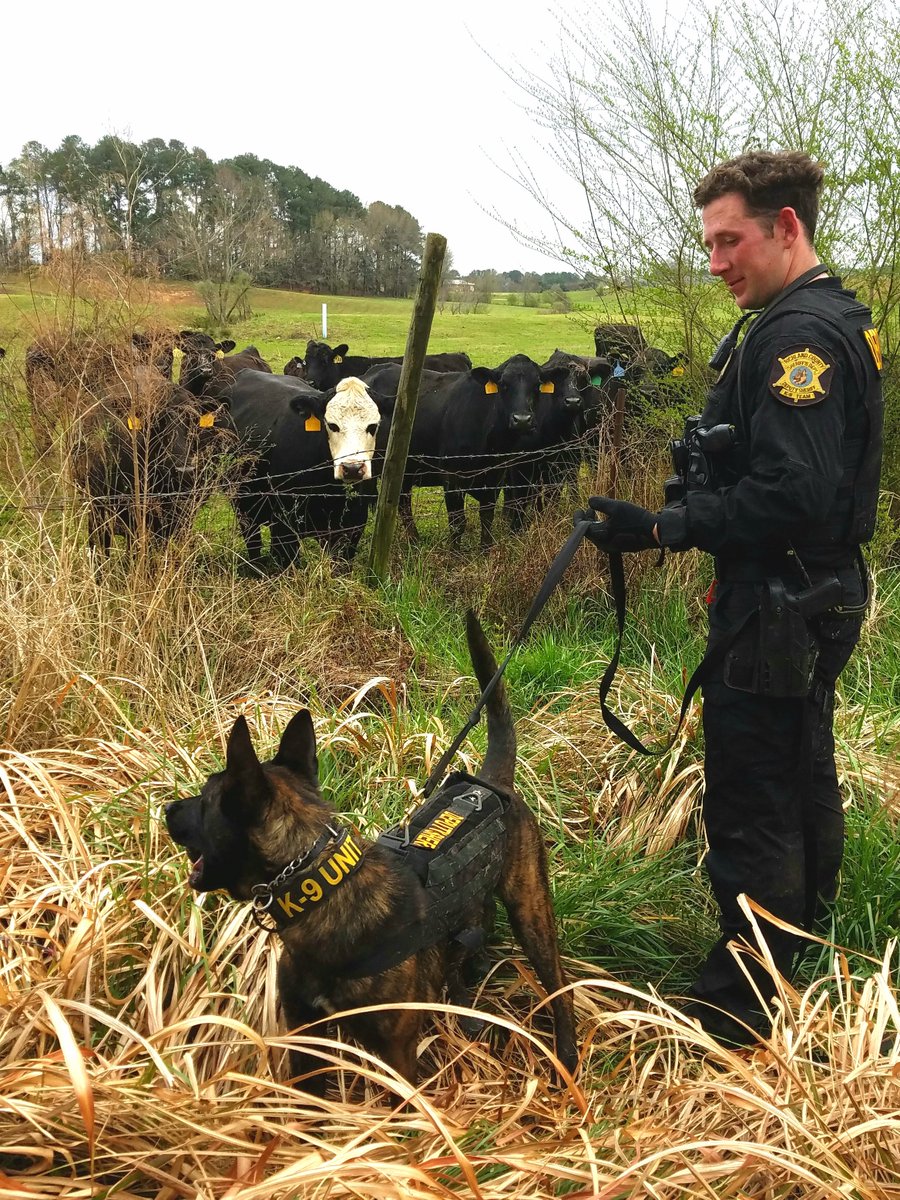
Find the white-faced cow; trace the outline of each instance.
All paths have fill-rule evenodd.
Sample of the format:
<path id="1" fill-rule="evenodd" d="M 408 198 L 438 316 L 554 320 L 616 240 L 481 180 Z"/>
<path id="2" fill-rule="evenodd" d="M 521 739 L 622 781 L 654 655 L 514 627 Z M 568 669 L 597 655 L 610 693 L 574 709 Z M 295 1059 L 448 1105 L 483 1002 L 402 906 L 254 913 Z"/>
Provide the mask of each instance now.
<path id="1" fill-rule="evenodd" d="M 251 566 L 258 571 L 262 561 L 261 527 L 269 526 L 272 562 L 283 568 L 295 560 L 303 537 L 313 537 L 345 563 L 353 558 L 376 494 L 372 463 L 381 413 L 361 379 L 343 379 L 336 388 L 323 394 L 297 378 L 245 370 L 235 379 L 230 398 L 231 417 L 243 453 L 247 454 L 252 464 L 241 485 L 235 503 Z"/>

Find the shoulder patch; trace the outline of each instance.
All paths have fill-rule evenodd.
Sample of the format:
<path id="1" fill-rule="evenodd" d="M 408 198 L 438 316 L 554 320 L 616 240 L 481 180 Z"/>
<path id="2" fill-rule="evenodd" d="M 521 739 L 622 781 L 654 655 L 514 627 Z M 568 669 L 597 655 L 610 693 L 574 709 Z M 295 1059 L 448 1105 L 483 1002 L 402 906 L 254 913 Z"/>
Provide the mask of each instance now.
<path id="1" fill-rule="evenodd" d="M 788 347 L 774 358 L 769 375 L 769 387 L 776 399 L 789 406 L 808 406 L 821 402 L 829 393 L 833 376 L 833 362 L 823 357 L 824 352 L 820 353 L 808 346 Z"/>
<path id="2" fill-rule="evenodd" d="M 870 327 L 863 330 L 864 335 L 869 349 L 872 355 L 876 368 L 880 372 L 883 368 L 883 358 L 878 330 L 874 327 Z"/>

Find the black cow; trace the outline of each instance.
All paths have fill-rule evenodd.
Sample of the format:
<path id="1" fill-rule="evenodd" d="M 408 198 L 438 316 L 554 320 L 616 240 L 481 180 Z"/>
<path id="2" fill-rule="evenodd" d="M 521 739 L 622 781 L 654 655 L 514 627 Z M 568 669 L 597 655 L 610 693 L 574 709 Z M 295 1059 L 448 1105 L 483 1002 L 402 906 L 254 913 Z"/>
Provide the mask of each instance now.
<path id="1" fill-rule="evenodd" d="M 572 364 L 565 352 L 557 351 L 540 370 L 554 375 L 542 385 L 535 407 L 534 429 L 522 436 L 520 453 L 509 464 L 504 484 L 504 505 L 512 528 L 520 529 L 531 511 L 540 511 L 549 500 L 560 497 L 566 485 L 575 485 L 581 458 L 581 441 L 583 433 L 583 399 L 580 385 L 592 390 L 590 378 L 582 364 Z"/>
<path id="2" fill-rule="evenodd" d="M 381 414 L 360 379 L 348 379 L 326 394 L 297 379 L 250 370 L 241 372 L 234 382 L 230 402 L 231 419 L 242 449 L 253 464 L 242 480 L 235 504 L 250 563 L 257 570 L 262 562 L 261 527 L 269 525 L 272 560 L 280 567 L 288 566 L 297 557 L 302 537 L 312 536 L 344 562 L 352 560 L 377 493 L 371 465 Z"/>
<path id="3" fill-rule="evenodd" d="M 648 343 L 638 326 L 624 323 L 599 324 L 594 331 L 596 356 L 612 360 L 627 361 L 647 348 Z"/>
<path id="4" fill-rule="evenodd" d="M 305 377 L 314 387 L 324 391 L 336 386 L 340 379 L 352 376 L 361 377 L 376 364 L 402 363 L 404 356 L 347 356 L 348 346 L 343 344 L 333 348 L 324 343 L 310 340 L 307 345 L 306 357 L 304 361 Z M 469 370 L 472 365 L 469 356 L 464 353 L 447 352 L 425 356 L 424 369 L 436 372 L 447 372 Z"/>
<path id="5" fill-rule="evenodd" d="M 102 405 L 110 389 L 118 388 L 138 366 L 150 366 L 162 375 L 171 376 L 171 338 L 164 334 L 134 333 L 128 340 L 105 340 L 85 334 L 61 337 L 47 337 L 28 345 L 25 356 L 25 382 L 35 450 L 39 457 L 48 452 L 59 427 L 69 429 L 81 414 L 90 413 L 98 404 Z"/>
<path id="6" fill-rule="evenodd" d="M 237 375 L 241 370 L 248 369 L 271 374 L 271 369 L 255 346 L 249 346 L 236 354 L 229 353 L 235 349 L 236 343 L 230 338 L 217 343 L 208 334 L 188 330 L 177 334 L 176 345 L 183 354 L 179 384 L 198 397 L 226 400 Z"/>
<path id="7" fill-rule="evenodd" d="M 465 531 L 464 495 L 475 496 L 479 505 L 482 547 L 491 545 L 494 512 L 509 462 L 535 428 L 535 410 L 543 387 L 564 387 L 568 379 L 568 368 L 541 368 L 525 355 L 515 355 L 496 368 L 476 367 L 464 372 L 448 373 L 423 372 L 399 509 L 412 537 L 416 535 L 411 508 L 412 487 L 443 486 L 451 534 L 461 540 Z M 391 364 L 375 367 L 364 377 L 374 395 L 395 397 L 401 366 Z"/>
<path id="8" fill-rule="evenodd" d="M 72 460 L 76 484 L 87 494 L 89 509 L 89 541 L 92 547 L 109 551 L 114 534 L 121 533 L 129 541 L 145 532 L 160 542 L 189 530 L 199 506 L 209 497 L 218 482 L 223 454 L 234 452 L 236 442 L 219 404 L 198 398 L 162 376 L 154 367 L 138 366 L 127 380 L 121 380 L 80 424 Z"/>

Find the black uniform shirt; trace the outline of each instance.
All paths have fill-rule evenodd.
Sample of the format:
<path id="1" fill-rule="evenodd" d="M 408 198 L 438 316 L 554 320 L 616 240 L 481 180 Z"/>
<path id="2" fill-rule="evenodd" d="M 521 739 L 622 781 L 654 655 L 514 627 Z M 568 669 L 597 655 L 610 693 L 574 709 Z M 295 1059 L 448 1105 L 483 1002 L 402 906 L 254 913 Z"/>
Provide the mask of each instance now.
<path id="1" fill-rule="evenodd" d="M 865 376 L 847 346 L 848 339 L 857 339 L 865 352 L 861 325 L 872 317 L 833 277 L 809 283 L 785 303 L 785 311 L 750 325 L 747 335 L 713 387 L 700 422 L 704 428 L 723 422 L 735 426 L 737 442 L 733 449 L 714 459 L 714 490 L 689 491 L 683 503 L 663 510 L 658 523 L 662 543 L 679 549 L 695 546 L 718 555 L 744 557 L 781 554 L 790 546 L 817 541 L 823 523 L 833 511 L 846 469 L 847 439 L 862 445 L 867 423 L 864 400 Z M 828 296 L 829 320 L 813 312 L 797 311 L 807 290 Z"/>

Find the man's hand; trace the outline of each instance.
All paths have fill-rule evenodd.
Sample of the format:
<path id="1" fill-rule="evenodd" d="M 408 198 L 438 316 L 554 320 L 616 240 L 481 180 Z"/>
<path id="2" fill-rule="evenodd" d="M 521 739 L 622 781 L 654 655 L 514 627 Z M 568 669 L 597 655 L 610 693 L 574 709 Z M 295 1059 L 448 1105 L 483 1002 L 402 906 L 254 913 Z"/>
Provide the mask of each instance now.
<path id="1" fill-rule="evenodd" d="M 594 521 L 585 536 L 600 548 L 629 552 L 658 547 L 659 543 L 656 534 L 657 514 L 636 505 L 602 496 L 589 497 L 590 510 L 579 510 L 575 515 L 576 520 L 590 520 L 594 512 L 601 512 L 608 518 L 604 521 Z"/>

